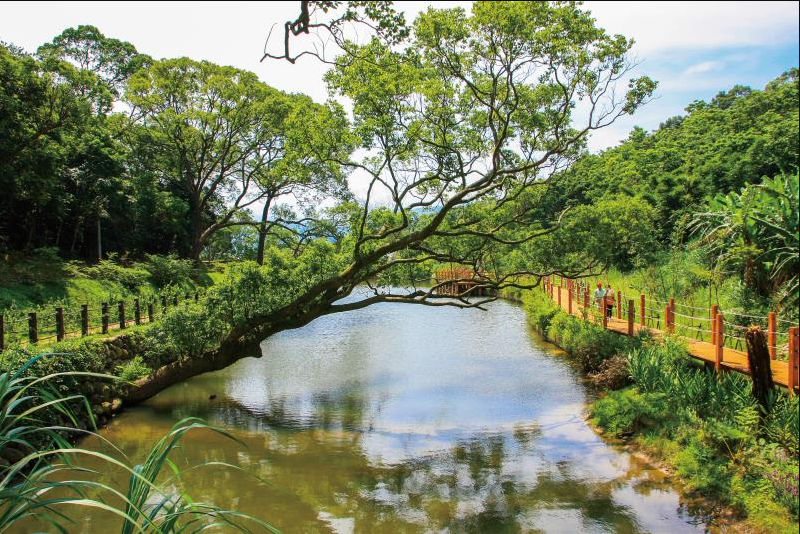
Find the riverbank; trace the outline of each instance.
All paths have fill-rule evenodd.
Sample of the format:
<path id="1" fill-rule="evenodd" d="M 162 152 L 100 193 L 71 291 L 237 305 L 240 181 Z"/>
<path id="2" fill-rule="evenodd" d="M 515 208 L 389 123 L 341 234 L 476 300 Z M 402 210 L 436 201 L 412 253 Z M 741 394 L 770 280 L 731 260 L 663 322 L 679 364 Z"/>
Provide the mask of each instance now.
<path id="1" fill-rule="evenodd" d="M 750 394 L 748 380 L 734 373 L 725 373 L 718 378 L 688 357 L 684 347 L 671 338 L 659 343 L 646 337 L 627 338 L 565 313 L 537 292 L 529 292 L 524 299 L 526 312 L 532 326 L 550 341 L 567 351 L 605 394 L 590 407 L 591 421 L 603 434 L 618 439 L 669 467 L 690 493 L 700 495 L 724 516 L 726 507 L 732 510 L 753 529 L 772 532 L 796 532 L 798 472 L 797 453 L 797 400 L 776 393 L 768 412 L 761 416 Z"/>

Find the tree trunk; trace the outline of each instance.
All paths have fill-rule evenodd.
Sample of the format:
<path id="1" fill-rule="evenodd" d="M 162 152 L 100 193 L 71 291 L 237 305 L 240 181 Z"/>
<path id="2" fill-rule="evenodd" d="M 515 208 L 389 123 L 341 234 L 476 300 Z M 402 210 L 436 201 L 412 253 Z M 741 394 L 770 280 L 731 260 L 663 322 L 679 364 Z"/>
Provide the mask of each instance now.
<path id="1" fill-rule="evenodd" d="M 265 245 L 267 236 L 267 224 L 269 211 L 272 199 L 271 195 L 267 199 L 264 206 L 259 227 L 259 234 L 257 254 L 257 263 L 263 266 Z"/>
<path id="2" fill-rule="evenodd" d="M 98 214 L 96 225 L 97 235 L 97 256 L 98 262 L 102 260 L 103 256 L 102 246 L 101 223 L 101 219 Z"/>
<path id="3" fill-rule="evenodd" d="M 199 196 L 193 194 L 190 202 L 191 216 L 192 244 L 192 259 L 196 265 L 200 263 L 200 256 L 202 249 L 202 235 L 203 231 L 201 225 L 200 201 Z"/>
<path id="4" fill-rule="evenodd" d="M 770 364 L 770 357 L 767 342 L 767 337 L 761 328 L 757 326 L 751 326 L 745 333 L 745 338 L 747 346 L 747 354 L 750 373 L 752 381 L 752 394 L 766 412 L 768 405 L 768 400 L 769 394 L 773 387 L 773 382 Z"/>

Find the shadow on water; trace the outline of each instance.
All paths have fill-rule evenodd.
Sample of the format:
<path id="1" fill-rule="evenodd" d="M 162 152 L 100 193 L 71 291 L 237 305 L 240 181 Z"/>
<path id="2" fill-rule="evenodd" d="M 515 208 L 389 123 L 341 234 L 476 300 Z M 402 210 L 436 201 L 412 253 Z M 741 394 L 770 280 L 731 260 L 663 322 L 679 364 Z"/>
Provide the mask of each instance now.
<path id="1" fill-rule="evenodd" d="M 416 532 L 445 530 L 455 532 L 675 532 L 703 530 L 701 522 L 685 512 L 679 497 L 659 472 L 601 441 L 583 421 L 587 392 L 569 364 L 529 333 L 520 308 L 498 301 L 486 312 L 432 309 L 398 305 L 380 305 L 357 312 L 323 318 L 302 329 L 284 333 L 264 342 L 265 358 L 244 360 L 221 372 L 200 376 L 170 389 L 115 419 L 102 434 L 133 458 L 142 458 L 151 444 L 179 418 L 197 415 L 232 432 L 246 447 L 204 430 L 187 436 L 175 458 L 179 466 L 224 461 L 242 467 L 242 472 L 215 466 L 183 473 L 180 483 L 196 499 L 261 517 L 287 532 Z M 97 512 L 77 518 L 88 532 L 109 519 Z M 126 477 L 121 473 L 105 473 L 104 480 L 122 485 Z M 89 439 L 83 445 L 102 449 L 100 441 Z"/>

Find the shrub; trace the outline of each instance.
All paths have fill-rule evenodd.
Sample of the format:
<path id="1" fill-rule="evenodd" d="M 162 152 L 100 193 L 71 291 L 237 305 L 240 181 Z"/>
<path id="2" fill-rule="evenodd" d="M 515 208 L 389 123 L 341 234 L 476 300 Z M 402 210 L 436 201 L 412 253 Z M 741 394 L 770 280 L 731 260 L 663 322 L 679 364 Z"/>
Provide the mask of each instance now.
<path id="1" fill-rule="evenodd" d="M 656 427 L 659 421 L 667 417 L 667 409 L 663 395 L 648 393 L 640 393 L 633 388 L 629 388 L 611 392 L 593 405 L 591 411 L 592 423 L 617 436 L 629 435 L 642 429 Z"/>
<path id="2" fill-rule="evenodd" d="M 146 260 L 142 265 L 144 269 L 148 272 L 154 284 L 159 288 L 163 288 L 167 286 L 177 286 L 185 288 L 194 286 L 193 280 L 195 275 L 195 271 L 191 261 L 177 258 L 175 255 L 164 256 L 145 254 Z"/>
<path id="3" fill-rule="evenodd" d="M 87 268 L 86 273 L 91 277 L 116 282 L 122 285 L 127 291 L 135 291 L 140 287 L 146 285 L 148 281 L 149 274 L 146 270 L 139 268 L 123 266 L 110 259 L 106 260 L 102 260 L 96 265 Z"/>
<path id="4" fill-rule="evenodd" d="M 116 371 L 120 379 L 126 382 L 132 382 L 149 375 L 152 371 L 144 362 L 142 356 L 138 355 L 131 360 L 123 365 L 117 366 Z"/>
<path id="5" fill-rule="evenodd" d="M 594 385 L 602 389 L 613 390 L 619 389 L 630 384 L 630 374 L 628 368 L 628 361 L 625 356 L 617 355 L 603 361 L 599 366 L 598 372 L 591 374 L 590 379 Z"/>

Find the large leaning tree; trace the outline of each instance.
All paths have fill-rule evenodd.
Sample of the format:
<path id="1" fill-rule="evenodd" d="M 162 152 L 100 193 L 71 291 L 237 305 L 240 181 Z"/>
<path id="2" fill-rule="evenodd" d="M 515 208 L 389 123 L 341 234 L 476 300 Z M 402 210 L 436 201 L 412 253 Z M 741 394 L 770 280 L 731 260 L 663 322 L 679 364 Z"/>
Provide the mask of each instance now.
<path id="1" fill-rule="evenodd" d="M 553 175 L 576 156 L 591 133 L 638 109 L 656 86 L 649 78 L 627 79 L 632 65 L 627 56 L 632 42 L 624 37 L 608 35 L 576 2 L 475 2 L 470 15 L 462 9 L 429 9 L 418 17 L 406 38 L 395 44 L 379 37 L 361 45 L 344 42 L 344 60 L 336 61 L 326 77 L 331 92 L 352 102 L 352 127 L 360 146 L 353 157 L 334 160 L 364 184 L 365 195 L 359 204 L 339 208 L 348 229 L 341 240 L 319 239 L 299 258 L 289 260 L 278 254 L 258 273 L 246 272 L 236 284 L 211 290 L 210 306 L 225 311 L 218 317 L 221 347 L 201 358 L 182 360 L 159 372 L 152 386 L 134 396 L 145 397 L 167 384 L 198 373 L 221 368 L 244 356 L 259 355 L 258 342 L 271 334 L 304 325 L 322 315 L 356 309 L 383 302 L 475 307 L 494 297 L 437 299 L 437 283 L 428 288 L 416 283 L 418 274 L 433 265 L 450 264 L 474 267 L 479 285 L 495 291 L 509 286 L 532 287 L 548 274 L 580 275 L 592 266 L 577 259 L 580 242 L 571 250 L 562 242 L 559 257 L 517 254 L 560 229 L 559 219 L 544 221 L 532 217 L 538 199 Z"/>

